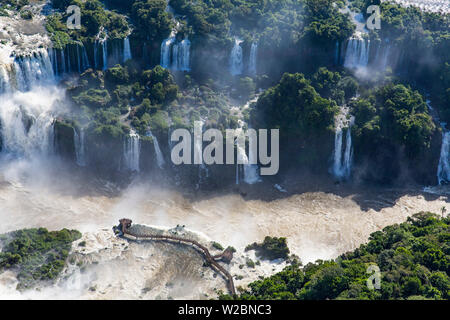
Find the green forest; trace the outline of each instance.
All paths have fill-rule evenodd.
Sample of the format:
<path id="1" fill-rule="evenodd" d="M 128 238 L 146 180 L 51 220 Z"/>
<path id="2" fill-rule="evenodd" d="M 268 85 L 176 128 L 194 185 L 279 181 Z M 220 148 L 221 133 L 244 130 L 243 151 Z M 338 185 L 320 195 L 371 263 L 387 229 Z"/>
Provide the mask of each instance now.
<path id="1" fill-rule="evenodd" d="M 277 259 L 288 265 L 280 272 L 267 273 L 232 295 L 219 291 L 220 300 L 449 300 L 450 291 L 450 219 L 444 206 L 440 214 L 429 212 L 438 206 L 402 205 L 413 198 L 421 203 L 447 201 L 450 176 L 450 14 L 387 1 L 371 0 L 26 0 L 3 0 L 0 4 L 0 100 L 0 146 L 3 189 L 27 186 L 7 179 L 31 179 L 30 172 L 43 162 L 54 171 L 48 181 L 39 176 L 35 180 L 54 183 L 57 196 L 72 196 L 67 202 L 78 200 L 99 195 L 99 207 L 113 198 L 131 196 L 104 209 L 137 216 L 134 205 L 157 212 L 159 221 L 165 221 L 167 212 L 183 212 L 176 219 L 219 220 L 226 227 L 228 210 L 257 219 L 256 208 L 275 216 L 274 225 L 285 219 L 284 208 L 294 207 L 293 221 L 309 206 L 322 210 L 314 219 L 332 223 L 329 217 L 350 203 L 358 213 L 381 215 L 398 209 L 409 214 L 406 221 L 363 236 L 367 242 L 334 259 L 303 263 L 289 249 L 289 240 L 276 228 L 277 237 L 271 237 L 267 221 L 257 221 L 259 243 L 251 239 L 233 253 L 242 254 L 241 271 L 257 270 L 255 262 L 243 255 L 256 254 L 258 266 Z M 48 231 L 44 228 L 27 228 L 0 235 L 0 272 L 16 272 L 20 291 L 55 282 L 67 266 L 72 245 L 82 234 L 75 230 Z M 209 129 L 219 129 L 223 137 L 187 143 L 189 152 L 202 154 L 204 146 L 226 136 L 227 130 L 269 129 L 270 138 L 279 136 L 279 143 L 257 153 L 258 163 L 250 163 L 250 139 L 241 147 L 233 140 L 231 159 L 245 158 L 244 163 L 176 165 L 171 154 L 175 141 L 172 134 L 179 128 L 194 133 L 195 122 L 200 122 L 201 137 Z M 152 191 L 163 187 L 179 193 L 175 200 L 157 195 L 166 202 L 156 204 L 139 188 L 147 182 Z M 261 168 L 269 165 L 261 160 L 263 153 L 274 155 L 278 150 L 280 163 L 276 176 L 263 176 Z M 368 8 L 375 5 L 380 10 L 380 28 L 368 28 Z M 66 171 L 77 175 L 66 194 L 56 187 Z M 1 196 L 0 211 L 10 214 L 9 199 L 16 199 L 8 193 Z M 215 210 L 195 204 L 209 205 L 218 195 L 230 197 Z M 68 24 L 77 14 L 67 8 L 80 9 L 79 26 Z M 370 231 L 388 225 L 387 220 L 373 222 Z M 380 288 L 372 288 L 374 276 L 378 267 Z M 10 167 L 8 162 L 17 160 L 21 170 Z M 222 251 L 223 247 L 215 241 L 211 248 Z M 28 211 L 21 202 L 15 211 Z M 330 207 L 319 201 L 332 198 Z M 39 164 L 24 164 L 30 157 Z M 90 185 L 71 186 L 86 180 Z M 208 225 L 204 234 L 217 229 Z M 32 181 L 36 190 L 42 185 Z M 39 213 L 48 207 L 39 206 Z"/>
<path id="2" fill-rule="evenodd" d="M 333 260 L 310 263 L 303 266 L 295 262 L 277 274 L 251 283 L 248 290 L 242 289 L 238 296 L 221 295 L 220 299 L 265 300 L 290 300 L 294 299 L 303 300 L 348 299 L 369 300 L 408 299 L 448 299 L 450 294 L 450 273 L 449 218 L 443 218 L 428 212 L 421 212 L 410 217 L 406 222 L 396 225 L 389 226 L 380 231 L 375 232 L 370 236 L 369 241 L 353 251 L 344 254 Z M 381 273 L 380 286 L 377 290 L 370 277 L 374 272 L 367 269 L 374 265 L 378 266 Z M 367 284 L 368 280 L 373 286 L 371 290 Z"/>

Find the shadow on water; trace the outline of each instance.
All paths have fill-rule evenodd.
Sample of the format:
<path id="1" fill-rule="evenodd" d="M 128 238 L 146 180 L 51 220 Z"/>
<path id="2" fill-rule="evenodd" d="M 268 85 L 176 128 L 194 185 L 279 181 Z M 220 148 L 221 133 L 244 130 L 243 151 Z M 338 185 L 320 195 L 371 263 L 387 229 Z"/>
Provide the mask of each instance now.
<path id="1" fill-rule="evenodd" d="M 293 170 L 276 175 L 263 177 L 262 182 L 249 185 L 243 182 L 238 185 L 232 184 L 221 188 L 205 185 L 198 189 L 193 186 L 178 186 L 174 179 L 162 171 L 154 172 L 150 175 L 146 175 L 118 171 L 106 178 L 95 171 L 82 168 L 59 159 L 50 160 L 43 162 L 26 163 L 26 165 L 20 165 L 20 161 L 1 164 L 3 176 L 0 182 L 0 189 L 10 187 L 11 183 L 7 178 L 11 175 L 10 171 L 14 171 L 13 177 L 20 179 L 23 185 L 29 185 L 35 189 L 43 188 L 56 195 L 80 198 L 85 196 L 94 197 L 99 196 L 111 198 L 123 196 L 131 185 L 139 185 L 176 191 L 188 201 L 195 202 L 228 195 L 239 195 L 246 201 L 254 200 L 270 202 L 308 193 L 322 193 L 335 195 L 341 198 L 348 198 L 358 205 L 362 211 L 374 210 L 378 212 L 386 208 L 394 207 L 399 199 L 404 196 L 422 196 L 427 202 L 439 199 L 449 202 L 450 186 L 436 187 L 426 187 L 404 181 L 389 186 L 373 185 L 365 183 L 348 181 L 337 181 L 329 174 L 320 175 L 298 170 Z"/>
<path id="2" fill-rule="evenodd" d="M 256 200 L 269 202 L 309 193 L 319 193 L 332 194 L 342 198 L 349 198 L 357 204 L 362 211 L 366 211 L 373 210 L 378 212 L 383 209 L 395 206 L 398 200 L 404 196 L 421 196 L 427 201 L 432 201 L 440 199 L 450 203 L 450 186 L 437 186 L 427 187 L 410 182 L 402 181 L 392 185 L 375 185 L 361 182 L 343 181 L 338 181 L 328 174 L 320 175 L 307 172 L 299 172 L 297 169 L 286 174 L 282 174 L 272 177 L 264 177 L 263 182 L 251 185 L 243 183 L 219 191 L 205 190 L 189 197 L 192 201 L 209 199 L 226 194 L 240 194 L 243 199 L 248 200 Z M 280 186 L 284 191 L 278 190 Z M 278 188 L 274 186 L 278 184 Z"/>

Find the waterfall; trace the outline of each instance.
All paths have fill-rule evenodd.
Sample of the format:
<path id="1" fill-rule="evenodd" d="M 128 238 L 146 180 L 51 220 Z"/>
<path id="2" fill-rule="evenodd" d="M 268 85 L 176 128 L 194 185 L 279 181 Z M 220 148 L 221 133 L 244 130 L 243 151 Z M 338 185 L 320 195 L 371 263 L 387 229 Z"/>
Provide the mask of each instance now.
<path id="1" fill-rule="evenodd" d="M 450 153 L 450 131 L 445 130 L 444 132 L 443 130 L 443 137 L 440 158 L 438 168 L 437 179 L 438 177 L 438 184 L 440 185 L 445 182 L 450 182 L 450 157 L 449 159 Z"/>
<path id="2" fill-rule="evenodd" d="M 107 39 L 103 39 L 102 41 L 101 39 L 102 51 L 103 70 L 107 70 L 108 66 L 108 56 L 107 43 Z"/>
<path id="3" fill-rule="evenodd" d="M 123 62 L 127 62 L 125 61 L 132 59 L 132 55 L 130 46 L 130 42 L 128 37 L 124 38 L 124 45 L 123 58 Z"/>
<path id="4" fill-rule="evenodd" d="M 440 123 L 442 130 L 442 142 L 440 156 L 437 173 L 438 184 L 440 185 L 449 183 L 450 181 L 450 131 L 446 129 L 447 123 L 443 122 L 440 122 L 439 116 L 437 112 L 433 108 L 431 105 L 431 101 L 427 99 L 426 102 L 429 112 L 432 116 L 434 121 Z"/>
<path id="5" fill-rule="evenodd" d="M 158 167 L 162 169 L 165 163 L 163 155 L 159 146 L 158 140 L 157 140 L 156 136 L 153 135 L 151 131 L 150 130 L 147 134 L 147 136 L 152 137 L 153 141 L 154 148 L 156 156 L 157 163 Z"/>
<path id="6" fill-rule="evenodd" d="M 13 71 L 11 65 L 0 65 L 0 93 L 7 92 L 11 91 L 10 76 Z"/>
<path id="7" fill-rule="evenodd" d="M 51 49 L 49 49 L 51 53 L 50 56 L 50 58 L 53 70 L 54 70 L 54 74 L 57 76 L 59 75 L 58 64 L 57 54 L 57 50 L 53 48 Z M 1 90 L 1 83 L 0 85 L 0 92 Z M 1 73 L 1 69 L 0 71 Z"/>
<path id="8" fill-rule="evenodd" d="M 250 184 L 254 184 L 261 181 L 261 179 L 258 172 L 259 168 L 257 164 L 252 164 L 250 163 L 256 161 L 257 157 L 257 155 L 253 152 L 257 150 L 253 150 L 250 146 L 249 151 L 249 160 L 248 158 L 249 163 L 248 164 L 244 164 L 244 179 L 245 183 Z"/>
<path id="9" fill-rule="evenodd" d="M 345 54 L 344 67 L 349 68 L 363 68 L 367 66 L 369 60 L 370 40 L 366 40 L 362 38 L 359 34 L 351 37 L 348 42 L 346 52 Z"/>
<path id="10" fill-rule="evenodd" d="M 236 185 L 239 185 L 239 165 L 240 164 L 236 163 L 236 178 L 235 176 Z"/>
<path id="11" fill-rule="evenodd" d="M 62 74 L 65 74 L 66 72 L 66 66 L 65 55 L 64 50 L 61 50 L 61 62 L 62 70 Z"/>
<path id="12" fill-rule="evenodd" d="M 382 54 L 380 69 L 383 71 L 385 71 L 388 65 L 389 58 L 390 54 L 390 46 L 388 45 L 383 48 L 383 56 Z"/>
<path id="13" fill-rule="evenodd" d="M 83 167 L 86 166 L 85 153 L 86 153 L 85 146 L 85 133 L 83 128 L 79 128 L 79 135 L 76 129 L 74 129 L 74 139 L 76 158 L 76 162 L 78 165 Z"/>
<path id="14" fill-rule="evenodd" d="M 254 184 L 261 181 L 261 179 L 258 172 L 259 168 L 257 164 L 252 164 L 252 162 L 256 162 L 258 156 L 253 152 L 258 151 L 252 149 L 250 145 L 249 150 L 249 158 L 246 153 L 245 144 L 240 146 L 239 139 L 236 139 L 235 143 L 237 152 L 236 171 L 236 184 L 238 185 L 240 181 L 239 176 L 240 167 L 243 166 L 243 175 L 244 179 L 243 179 L 246 184 Z M 240 131 L 243 130 L 241 125 Z"/>
<path id="15" fill-rule="evenodd" d="M 48 53 L 46 49 L 41 49 L 30 56 L 24 57 L 17 57 L 4 62 L 0 60 L 0 93 L 17 90 L 22 91 L 29 91 L 32 87 L 46 83 L 53 83 L 54 79 L 54 75 L 53 66 Z"/>
<path id="16" fill-rule="evenodd" d="M 235 39 L 235 43 L 230 56 L 230 73 L 233 75 L 238 75 L 242 74 L 243 70 L 243 55 L 242 48 L 239 44 L 243 42 L 241 41 L 243 40 Z"/>
<path id="17" fill-rule="evenodd" d="M 203 120 L 199 120 L 194 122 L 194 164 L 196 158 L 199 159 L 203 159 L 203 141 L 202 139 L 204 122 Z M 198 175 L 199 181 L 198 185 L 201 185 L 204 179 L 204 177 L 208 177 L 209 175 L 209 171 L 207 167 L 203 161 L 202 162 L 199 166 L 199 170 Z"/>
<path id="18" fill-rule="evenodd" d="M 175 36 L 171 36 L 171 37 L 163 41 L 161 48 L 161 60 L 160 64 L 165 68 L 169 68 L 175 71 L 190 71 L 190 42 L 187 38 L 178 43 L 175 43 L 176 39 Z"/>
<path id="19" fill-rule="evenodd" d="M 44 154 L 49 154 L 53 152 L 53 128 L 55 108 L 56 103 L 63 98 L 63 91 L 55 87 L 55 78 L 52 62 L 46 49 L 39 49 L 28 56 L 20 57 L 15 57 L 8 55 L 3 55 L 0 51 L 0 99 L 2 103 L 0 110 L 0 115 L 2 146 L 2 152 L 17 156 L 28 156 L 35 153 Z"/>
<path id="20" fill-rule="evenodd" d="M 343 108 L 341 114 L 337 117 L 336 124 L 335 141 L 335 145 L 333 155 L 333 160 L 332 173 L 336 178 L 343 179 L 349 179 L 351 172 L 353 151 L 352 148 L 352 144 L 351 129 L 354 122 L 354 117 L 348 118 L 348 108 Z M 343 129 L 347 129 L 345 141 L 345 147 L 343 140 Z"/>
<path id="21" fill-rule="evenodd" d="M 238 142 L 238 140 L 236 140 L 236 144 L 235 142 L 237 152 L 236 171 L 236 183 L 238 186 L 239 182 L 239 169 L 241 164 L 245 165 L 244 166 L 244 180 L 247 184 L 245 173 L 246 172 L 245 167 L 249 167 L 249 161 L 247 155 L 246 156 L 245 146 L 241 146 Z"/>
<path id="22" fill-rule="evenodd" d="M 55 106 L 58 100 L 63 98 L 63 92 L 55 86 L 42 87 L 37 86 L 28 91 L 24 92 L 20 91 L 5 93 L 1 96 L 2 106 L 0 109 L 0 114 L 2 145 L 2 152 L 8 154 L 19 156 L 29 156 L 33 154 L 49 154 L 53 153 L 53 129 Z"/>
<path id="23" fill-rule="evenodd" d="M 160 64 L 162 67 L 167 69 L 171 67 L 171 47 L 175 40 L 175 35 L 171 34 L 169 38 L 164 40 L 161 46 L 161 53 Z"/>
<path id="24" fill-rule="evenodd" d="M 88 57 L 86 49 L 84 45 L 82 45 L 82 71 L 83 71 L 87 70 L 90 66 Z"/>
<path id="25" fill-rule="evenodd" d="M 171 69 L 174 70 L 179 70 L 179 63 L 178 54 L 179 44 L 173 44 L 172 49 L 172 60 Z"/>
<path id="26" fill-rule="evenodd" d="M 248 70 L 249 68 L 249 74 L 252 75 L 256 75 L 257 71 L 257 56 L 258 44 L 256 43 L 252 43 L 250 51 L 249 65 Z"/>
<path id="27" fill-rule="evenodd" d="M 124 144 L 124 156 L 125 168 L 131 171 L 139 172 L 140 170 L 139 161 L 140 163 L 140 139 L 138 134 L 131 128 L 129 136 L 125 139 Z"/>
<path id="28" fill-rule="evenodd" d="M 179 43 L 178 56 L 177 58 L 178 62 L 178 67 L 180 71 L 190 71 L 190 45 L 191 47 L 190 41 L 186 38 Z"/>

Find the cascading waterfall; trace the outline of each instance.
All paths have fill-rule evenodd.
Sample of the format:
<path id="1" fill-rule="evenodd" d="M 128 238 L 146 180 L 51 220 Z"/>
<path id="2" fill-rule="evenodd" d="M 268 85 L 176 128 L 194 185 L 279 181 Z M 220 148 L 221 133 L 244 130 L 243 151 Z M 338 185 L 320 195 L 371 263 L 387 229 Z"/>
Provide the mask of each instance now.
<path id="1" fill-rule="evenodd" d="M 31 91 L 23 92 L 7 93 L 2 96 L 2 108 L 0 108 L 0 112 L 2 144 L 2 153 L 11 154 L 17 156 L 30 156 L 37 153 L 42 154 L 49 154 L 53 153 L 53 127 L 54 119 L 53 108 L 54 104 L 61 95 L 58 89 L 54 88 L 35 87 Z"/>
<path id="2" fill-rule="evenodd" d="M 234 46 L 231 52 L 230 59 L 230 73 L 233 75 L 238 75 L 242 74 L 243 70 L 243 53 L 242 48 L 240 45 L 243 41 L 236 38 Z"/>
<path id="3" fill-rule="evenodd" d="M 176 43 L 172 45 L 172 60 L 171 69 L 177 71 L 175 70 L 179 70 L 179 58 L 178 60 L 179 55 L 178 53 L 179 45 L 180 44 Z"/>
<path id="4" fill-rule="evenodd" d="M 387 45 L 383 47 L 383 53 L 381 57 L 380 69 L 383 71 L 386 70 L 386 69 L 388 65 L 390 54 L 390 46 L 388 43 Z"/>
<path id="5" fill-rule="evenodd" d="M 28 91 L 34 86 L 46 83 L 53 83 L 54 77 L 53 67 L 47 50 L 41 49 L 30 56 L 24 57 L 17 57 L 13 59 L 10 59 L 4 62 L 0 60 L 0 93 L 4 93 L 8 91 L 18 90 L 21 91 Z"/>
<path id="6" fill-rule="evenodd" d="M 49 49 L 51 54 L 50 53 L 50 58 L 52 65 L 52 67 L 56 76 L 60 75 L 59 74 L 58 65 L 57 53 L 56 49 L 52 48 L 53 49 Z M 1 86 L 0 89 L 1 91 Z"/>
<path id="7" fill-rule="evenodd" d="M 204 122 L 205 121 L 201 120 L 195 122 L 196 129 L 194 133 L 194 153 L 195 151 L 197 159 L 202 159 L 203 157 L 203 144 L 202 146 L 203 141 L 202 138 Z M 204 179 L 204 177 L 208 177 L 209 175 L 209 171 L 207 167 L 203 161 L 199 166 L 199 170 L 198 174 L 199 178 L 199 182 L 198 185 L 201 185 Z M 195 133 L 199 134 L 200 136 L 195 135 Z M 198 123 L 200 124 L 198 127 Z"/>
<path id="8" fill-rule="evenodd" d="M 102 46 L 102 56 L 103 66 L 103 70 L 107 70 L 108 68 L 108 53 L 107 44 L 107 40 L 106 38 L 100 41 L 100 42 Z"/>
<path id="9" fill-rule="evenodd" d="M 154 148 L 156 156 L 157 163 L 158 167 L 162 169 L 165 163 L 163 155 L 159 146 L 158 140 L 157 140 L 156 136 L 153 135 L 151 131 L 150 130 L 147 134 L 147 136 L 152 137 L 153 141 Z"/>
<path id="10" fill-rule="evenodd" d="M 77 49 L 76 54 L 78 70 L 78 73 L 81 73 L 82 72 L 82 68 L 81 53 L 80 51 L 81 45 L 79 45 L 75 48 Z"/>
<path id="11" fill-rule="evenodd" d="M 128 37 L 124 38 L 124 45 L 123 58 L 123 62 L 127 62 L 125 61 L 132 59 L 131 49 L 130 46 L 130 42 Z"/>
<path id="12" fill-rule="evenodd" d="M 238 164 L 241 162 L 243 167 L 244 181 L 247 184 L 254 184 L 261 181 L 261 179 L 258 172 L 259 168 L 257 164 L 250 164 L 249 158 L 247 157 L 246 152 L 239 144 L 236 144 L 237 148 L 237 158 L 238 160 L 236 164 L 236 184 L 238 185 L 240 181 L 239 176 L 239 169 L 241 164 Z M 250 153 L 252 152 L 250 147 Z M 251 158 L 254 155 L 250 155 Z"/>
<path id="13" fill-rule="evenodd" d="M 10 75 L 13 74 L 12 66 L 8 64 L 6 65 L 1 65 L 0 68 L 0 93 L 9 92 L 11 89 L 10 79 Z"/>
<path id="14" fill-rule="evenodd" d="M 442 185 L 442 184 L 450 182 L 450 132 L 447 128 L 447 123 L 443 122 L 441 123 L 437 112 L 432 108 L 430 100 L 426 100 L 426 102 L 429 112 L 432 116 L 435 122 L 439 122 L 442 129 L 442 142 L 439 162 L 437 171 L 437 175 L 438 185 Z"/>
<path id="15" fill-rule="evenodd" d="M 172 45 L 175 41 L 175 37 L 174 33 L 172 33 L 169 38 L 164 40 L 161 46 L 161 52 L 160 65 L 164 68 L 169 69 L 171 66 L 171 51 Z"/>
<path id="16" fill-rule="evenodd" d="M 86 153 L 85 146 L 85 135 L 84 128 L 79 128 L 79 134 L 75 128 L 74 131 L 74 139 L 76 158 L 76 162 L 78 165 L 83 167 L 86 166 L 86 161 L 85 157 Z"/>
<path id="17" fill-rule="evenodd" d="M 131 171 L 140 172 L 140 139 L 138 134 L 131 128 L 129 136 L 125 139 L 124 144 L 124 156 L 125 168 Z"/>
<path id="18" fill-rule="evenodd" d="M 109 52 L 109 65 L 115 66 L 114 65 L 123 63 L 124 61 L 124 52 L 123 43 L 121 44 L 116 41 L 112 41 L 110 45 L 111 49 L 112 49 L 110 54 Z"/>
<path id="19" fill-rule="evenodd" d="M 64 50 L 61 50 L 61 62 L 62 70 L 62 74 L 66 73 L 66 63 Z"/>
<path id="20" fill-rule="evenodd" d="M 248 166 L 248 158 L 246 154 L 245 147 L 240 145 L 238 142 L 238 140 L 237 139 L 235 143 L 237 152 L 236 171 L 236 185 L 239 185 L 240 180 L 239 179 L 239 171 L 240 165 Z M 244 179 L 245 181 L 245 177 L 244 175 Z M 245 169 L 244 172 L 245 174 Z"/>
<path id="21" fill-rule="evenodd" d="M 335 146 L 333 154 L 333 160 L 332 173 L 336 178 L 343 179 L 349 179 L 351 172 L 353 151 L 352 148 L 352 144 L 351 129 L 354 122 L 354 117 L 350 117 L 348 120 L 348 108 L 343 108 L 342 112 L 337 118 L 336 123 L 335 142 Z M 345 128 L 347 132 L 345 140 L 345 148 L 343 141 L 343 131 Z"/>
<path id="22" fill-rule="evenodd" d="M 183 40 L 181 42 L 177 42 L 177 37 L 176 39 L 177 32 L 180 28 L 180 23 L 175 17 L 175 13 L 173 9 L 169 4 L 169 1 L 167 1 L 167 5 L 165 11 L 169 13 L 173 16 L 172 20 L 175 26 L 172 30 L 168 38 L 163 40 L 161 47 L 160 64 L 163 68 L 170 69 L 177 71 L 190 71 L 190 48 L 191 44 L 187 37 Z"/>
<path id="23" fill-rule="evenodd" d="M 370 40 L 366 40 L 359 34 L 354 35 L 348 42 L 346 52 L 345 54 L 344 67 L 349 68 L 363 68 L 367 66 L 369 61 Z"/>
<path id="24" fill-rule="evenodd" d="M 82 45 L 82 71 L 83 71 L 87 70 L 90 66 L 88 57 L 86 49 L 84 45 Z"/>
<path id="25" fill-rule="evenodd" d="M 2 152 L 19 156 L 28 156 L 35 153 L 48 154 L 53 152 L 53 137 L 54 107 L 57 101 L 63 98 L 62 91 L 54 85 L 53 65 L 46 50 L 41 49 L 26 57 L 18 57 L 0 61 L 0 69 L 1 97 L 2 105 L 0 112 L 2 147 Z"/>
<path id="26" fill-rule="evenodd" d="M 164 40 L 161 46 L 161 56 L 160 65 L 165 68 L 169 68 L 176 71 L 190 71 L 190 42 L 187 38 L 178 43 L 176 41 L 175 33 L 173 32 L 169 38 Z"/>
<path id="27" fill-rule="evenodd" d="M 39 158 L 54 154 L 55 139 L 54 130 L 55 118 L 63 112 L 64 104 L 60 103 L 64 98 L 64 91 L 57 86 L 55 75 L 59 73 L 58 66 L 59 51 L 47 47 L 52 43 L 45 33 L 37 30 L 39 15 L 33 16 L 33 26 L 35 33 L 30 32 L 29 26 L 12 16 L 8 18 L 2 17 L 1 22 L 2 26 L 0 50 L 0 125 L 1 153 L 7 158 Z"/>
<path id="28" fill-rule="evenodd" d="M 254 184 L 261 181 L 261 179 L 259 175 L 259 168 L 257 164 L 251 164 L 252 161 L 256 161 L 257 157 L 257 156 L 254 152 L 257 150 L 253 150 L 250 146 L 249 151 L 249 160 L 248 158 L 249 163 L 248 164 L 244 164 L 244 179 L 245 183 L 250 184 Z"/>
<path id="29" fill-rule="evenodd" d="M 251 164 L 257 161 L 257 154 L 254 153 L 257 152 L 256 147 L 254 150 L 250 144 L 249 147 L 249 158 L 247 155 L 245 145 L 240 146 L 239 139 L 236 139 L 235 143 L 237 152 L 236 173 L 236 184 L 238 185 L 240 181 L 239 173 L 242 166 L 243 168 L 243 179 L 246 184 L 254 184 L 261 181 L 259 174 L 259 166 L 256 164 Z M 239 129 L 241 134 L 242 133 L 244 122 L 241 122 L 241 125 Z"/>
<path id="30" fill-rule="evenodd" d="M 256 43 L 252 43 L 250 51 L 249 63 L 249 67 L 248 67 L 250 76 L 251 75 L 256 75 L 257 71 L 257 56 L 258 44 Z"/>
<path id="31" fill-rule="evenodd" d="M 181 41 L 179 45 L 177 61 L 178 61 L 178 69 L 181 71 L 190 71 L 190 46 L 191 46 L 190 42 L 186 37 L 185 39 Z"/>
<path id="32" fill-rule="evenodd" d="M 29 156 L 36 153 L 43 154 L 53 154 L 53 137 L 54 107 L 58 100 L 63 98 L 62 90 L 58 89 L 55 85 L 53 65 L 46 49 L 39 49 L 31 55 L 23 57 L 15 57 L 0 55 L 0 90 L 2 104 L 0 112 L 2 147 L 2 153 L 18 156 Z"/>
<path id="33" fill-rule="evenodd" d="M 449 159 L 450 153 L 450 131 L 446 130 L 445 129 L 445 125 L 443 125 L 443 136 L 441 150 L 437 176 L 438 180 L 438 184 L 441 185 L 445 182 L 449 182 L 450 180 L 450 157 Z"/>

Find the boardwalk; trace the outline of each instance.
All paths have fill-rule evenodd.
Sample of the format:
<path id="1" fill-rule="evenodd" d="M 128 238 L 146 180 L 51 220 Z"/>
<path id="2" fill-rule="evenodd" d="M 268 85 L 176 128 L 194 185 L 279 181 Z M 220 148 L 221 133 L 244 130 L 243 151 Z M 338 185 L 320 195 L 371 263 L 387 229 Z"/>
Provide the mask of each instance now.
<path id="1" fill-rule="evenodd" d="M 197 241 L 181 237 L 158 234 L 150 234 L 146 232 L 140 232 L 131 228 L 132 221 L 129 219 L 121 219 L 119 226 L 115 227 L 115 230 L 118 231 L 121 236 L 131 236 L 138 240 L 142 240 L 165 241 L 169 242 L 182 243 L 187 245 L 191 245 L 200 252 L 211 268 L 222 275 L 226 280 L 228 289 L 232 295 L 236 294 L 232 275 L 216 261 L 221 260 L 225 260 L 226 262 L 230 262 L 233 256 L 231 249 L 226 249 L 222 254 L 214 256 L 211 255 L 208 249 Z"/>

